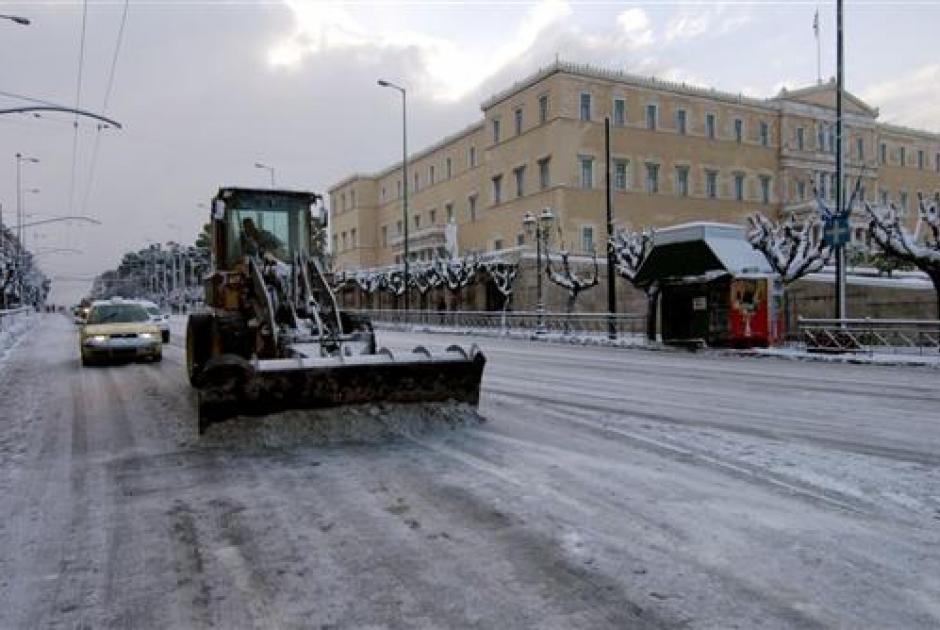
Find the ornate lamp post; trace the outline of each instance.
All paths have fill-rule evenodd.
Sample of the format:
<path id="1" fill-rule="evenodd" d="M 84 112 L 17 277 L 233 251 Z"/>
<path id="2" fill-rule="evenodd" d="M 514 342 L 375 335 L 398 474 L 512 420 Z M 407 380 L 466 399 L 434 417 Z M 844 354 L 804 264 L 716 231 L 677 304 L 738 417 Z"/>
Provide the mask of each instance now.
<path id="1" fill-rule="evenodd" d="M 547 254 L 547 246 L 551 227 L 555 218 L 550 208 L 545 206 L 537 218 L 530 212 L 526 213 L 523 220 L 523 227 L 528 238 L 534 238 L 536 242 L 537 258 L 537 323 L 536 334 L 546 334 L 547 330 L 545 326 L 545 310 L 543 298 L 542 279 L 542 243 L 545 242 Z"/>

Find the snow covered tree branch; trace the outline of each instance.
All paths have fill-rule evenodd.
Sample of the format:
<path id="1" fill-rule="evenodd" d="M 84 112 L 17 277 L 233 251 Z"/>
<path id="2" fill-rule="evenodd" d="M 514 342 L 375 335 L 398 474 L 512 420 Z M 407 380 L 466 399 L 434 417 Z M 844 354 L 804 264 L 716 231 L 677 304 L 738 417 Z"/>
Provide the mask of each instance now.
<path id="1" fill-rule="evenodd" d="M 826 246 L 821 236 L 821 223 L 816 215 L 811 215 L 800 222 L 791 214 L 786 220 L 776 223 L 760 213 L 754 213 L 747 218 L 749 226 L 747 238 L 753 248 L 762 253 L 784 284 L 788 284 L 810 273 L 816 272 L 822 269 L 831 256 L 831 248 Z"/>
<path id="2" fill-rule="evenodd" d="M 633 283 L 639 269 L 652 249 L 653 231 L 649 229 L 638 231 L 620 229 L 613 236 L 610 245 L 613 249 L 616 273 L 628 281 Z"/>
<path id="3" fill-rule="evenodd" d="M 561 258 L 562 266 L 560 271 L 552 268 L 551 255 L 547 256 L 545 271 L 550 281 L 567 290 L 568 294 L 567 305 L 567 311 L 569 315 L 573 313 L 577 299 L 582 292 L 596 286 L 599 282 L 599 276 L 596 252 L 593 253 L 593 276 L 589 278 L 582 277 L 570 268 L 569 252 L 563 250 L 558 253 Z M 570 331 L 570 322 L 566 321 L 565 329 L 566 333 Z"/>
<path id="4" fill-rule="evenodd" d="M 917 223 L 913 232 L 908 232 L 903 225 L 901 214 L 893 204 L 886 208 L 876 209 L 866 202 L 865 207 L 870 219 L 868 232 L 871 239 L 882 251 L 886 256 L 912 264 L 925 273 L 931 280 L 937 294 L 937 316 L 940 320 L 940 193 L 929 202 L 920 194 Z"/>

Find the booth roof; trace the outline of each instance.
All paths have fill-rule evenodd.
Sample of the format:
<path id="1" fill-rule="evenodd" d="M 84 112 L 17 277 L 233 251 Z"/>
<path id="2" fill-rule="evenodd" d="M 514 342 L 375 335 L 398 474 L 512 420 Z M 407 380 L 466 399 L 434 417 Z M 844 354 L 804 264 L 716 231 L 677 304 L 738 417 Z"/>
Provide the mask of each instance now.
<path id="1" fill-rule="evenodd" d="M 655 232 L 652 251 L 637 273 L 636 283 L 642 286 L 655 282 L 674 281 L 686 278 L 713 278 L 720 275 L 771 274 L 772 270 L 763 255 L 752 248 L 746 238 L 742 227 L 731 224 L 696 222 L 660 229 Z"/>

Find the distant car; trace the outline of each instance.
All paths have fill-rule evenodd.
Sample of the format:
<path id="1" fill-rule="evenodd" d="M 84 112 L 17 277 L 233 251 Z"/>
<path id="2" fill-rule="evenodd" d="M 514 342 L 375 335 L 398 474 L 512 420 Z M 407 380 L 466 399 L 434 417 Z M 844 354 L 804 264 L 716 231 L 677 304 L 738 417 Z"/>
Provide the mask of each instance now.
<path id="1" fill-rule="evenodd" d="M 150 301 L 142 300 L 135 301 L 145 308 L 150 318 L 150 321 L 160 329 L 163 343 L 169 343 L 170 337 L 169 314 L 163 314 L 157 304 Z"/>
<path id="2" fill-rule="evenodd" d="M 122 359 L 131 360 L 146 359 L 156 362 L 162 361 L 161 330 L 151 323 L 149 314 L 143 306 L 135 302 L 120 300 L 108 300 L 92 302 L 86 322 L 80 333 L 80 352 L 83 366 L 106 360 Z"/>

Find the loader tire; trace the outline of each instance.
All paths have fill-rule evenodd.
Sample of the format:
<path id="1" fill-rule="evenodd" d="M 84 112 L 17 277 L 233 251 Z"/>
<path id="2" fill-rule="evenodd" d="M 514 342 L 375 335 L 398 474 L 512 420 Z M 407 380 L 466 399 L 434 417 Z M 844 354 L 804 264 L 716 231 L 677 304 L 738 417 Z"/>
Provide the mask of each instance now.
<path id="1" fill-rule="evenodd" d="M 205 313 L 190 314 L 187 322 L 186 339 L 186 361 L 187 375 L 191 385 L 196 387 L 200 384 L 202 373 L 211 356 L 212 350 L 213 320 L 212 315 Z"/>

